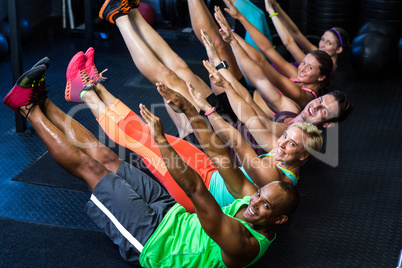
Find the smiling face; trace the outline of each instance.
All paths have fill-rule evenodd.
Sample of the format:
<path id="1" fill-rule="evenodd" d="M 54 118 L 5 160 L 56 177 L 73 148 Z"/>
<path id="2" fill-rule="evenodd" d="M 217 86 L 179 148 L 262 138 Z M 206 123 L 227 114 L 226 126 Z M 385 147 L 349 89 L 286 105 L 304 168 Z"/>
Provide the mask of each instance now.
<path id="1" fill-rule="evenodd" d="M 313 55 L 309 54 L 308 53 L 300 64 L 298 68 L 298 80 L 303 83 L 306 84 L 312 84 L 320 82 L 324 80 L 325 76 L 321 75 L 320 72 L 320 65 L 318 61 Z"/>
<path id="2" fill-rule="evenodd" d="M 339 111 L 339 106 L 334 96 L 326 94 L 309 102 L 305 107 L 301 113 L 301 116 L 305 122 L 310 123 L 319 127 L 326 127 L 326 122 L 330 122 L 332 118 L 338 117 Z"/>
<path id="3" fill-rule="evenodd" d="M 276 225 L 284 223 L 288 217 L 284 215 L 284 208 L 289 202 L 289 196 L 287 192 L 278 184 L 280 183 L 276 181 L 268 184 L 261 188 L 258 188 L 258 190 L 255 194 L 250 197 L 250 201 L 249 205 L 243 214 L 245 220 L 254 226 L 262 226 L 267 227 Z"/>
<path id="4" fill-rule="evenodd" d="M 325 52 L 332 57 L 342 52 L 342 49 L 338 43 L 338 38 L 334 33 L 330 31 L 326 31 L 321 38 L 319 44 L 319 50 L 321 50 Z"/>
<path id="5" fill-rule="evenodd" d="M 299 162 L 300 164 L 308 157 L 308 153 L 306 152 L 304 144 L 306 143 L 304 139 L 307 139 L 307 135 L 304 135 L 301 129 L 297 127 L 289 127 L 277 141 L 277 146 L 275 156 L 275 161 L 279 161 L 285 164 L 293 164 Z"/>

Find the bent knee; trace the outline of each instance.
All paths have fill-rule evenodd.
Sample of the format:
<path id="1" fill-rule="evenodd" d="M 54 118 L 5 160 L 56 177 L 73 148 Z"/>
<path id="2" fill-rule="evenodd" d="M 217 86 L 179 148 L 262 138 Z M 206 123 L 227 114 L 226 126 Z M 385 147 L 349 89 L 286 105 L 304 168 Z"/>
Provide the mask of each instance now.
<path id="1" fill-rule="evenodd" d="M 80 165 L 78 169 L 81 177 L 86 181 L 89 179 L 92 180 L 96 180 L 100 181 L 103 177 L 110 173 L 111 171 L 106 168 L 106 166 L 99 162 L 89 157 L 83 157 L 80 162 Z"/>

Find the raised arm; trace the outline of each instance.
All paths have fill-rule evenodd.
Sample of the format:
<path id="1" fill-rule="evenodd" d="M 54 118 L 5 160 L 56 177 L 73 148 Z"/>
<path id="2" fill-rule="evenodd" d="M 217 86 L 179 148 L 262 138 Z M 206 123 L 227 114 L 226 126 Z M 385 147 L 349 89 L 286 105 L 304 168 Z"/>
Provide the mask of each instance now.
<path id="1" fill-rule="evenodd" d="M 302 61 L 306 53 L 307 53 L 318 48 L 310 42 L 301 32 L 297 26 L 280 6 L 276 0 L 265 0 L 265 4 L 266 10 L 270 15 L 277 13 L 279 16 L 271 16 L 274 25 L 283 43 L 288 49 L 298 63 Z M 300 47 L 296 46 L 299 45 Z"/>
<path id="2" fill-rule="evenodd" d="M 265 115 L 254 101 L 249 102 L 245 100 L 235 91 L 231 85 L 221 74 L 218 70 L 208 62 L 204 60 L 204 65 L 210 74 L 210 79 L 218 86 L 224 88 L 224 89 L 233 108 L 240 121 L 247 127 L 259 145 L 266 151 L 270 151 L 272 148 L 272 144 L 266 142 L 272 140 L 272 135 L 278 137 L 282 135 L 283 131 L 282 127 L 278 127 L 278 123 L 272 121 L 268 118 Z"/>
<path id="3" fill-rule="evenodd" d="M 239 120 L 245 124 L 251 118 L 258 116 L 262 118 L 267 119 L 267 117 L 261 109 L 253 100 L 251 96 L 245 88 L 241 85 L 235 90 L 232 84 L 228 81 L 227 77 L 231 78 L 231 73 L 227 70 L 223 70 L 220 72 L 208 61 L 203 61 L 203 64 L 209 73 L 209 78 L 215 85 L 224 89 L 227 95 L 232 108 Z"/>
<path id="4" fill-rule="evenodd" d="M 201 39 L 203 43 L 207 53 L 209 59 L 209 63 L 213 64 L 215 66 L 219 64 L 222 60 L 213 42 L 205 30 L 201 30 Z M 232 85 L 238 93 L 243 98 L 248 102 L 252 102 L 252 97 L 247 90 L 234 76 L 227 68 L 223 68 L 220 70 L 228 70 L 224 76 Z M 232 108 L 234 109 L 233 105 Z"/>
<path id="5" fill-rule="evenodd" d="M 210 79 L 215 85 L 224 89 L 228 87 L 235 90 L 237 94 L 241 97 L 243 102 L 247 103 L 254 109 L 253 114 L 249 115 L 253 117 L 255 112 L 262 117 L 266 117 L 266 115 L 254 101 L 252 97 L 245 87 L 235 78 L 231 71 L 225 68 L 220 68 L 221 76 L 213 75 L 212 70 L 216 70 L 215 66 L 221 61 L 220 56 L 215 47 L 213 42 L 205 31 L 201 31 L 201 37 L 204 45 L 206 49 L 207 54 L 210 61 L 203 61 L 205 68 L 210 72 Z M 245 113 L 242 109 L 242 103 L 231 98 L 234 95 L 228 95 L 229 101 L 231 105 L 232 109 L 235 113 L 239 120 L 243 122 L 248 120 L 249 113 Z"/>
<path id="6" fill-rule="evenodd" d="M 297 75 L 297 71 L 292 64 L 285 60 L 277 51 L 273 46 L 269 39 L 256 27 L 238 10 L 231 0 L 224 0 L 225 5 L 228 7 L 224 9 L 231 17 L 238 20 L 244 27 L 248 33 L 260 50 L 259 51 L 249 44 L 241 37 L 236 34 L 236 38 L 240 44 L 254 62 L 256 62 L 260 67 L 264 69 L 262 63 L 264 59 L 269 65 L 269 63 L 265 57 L 260 57 L 263 56 L 261 52 L 277 67 L 279 71 L 287 77 L 294 77 Z"/>
<path id="7" fill-rule="evenodd" d="M 236 166 L 227 148 L 219 137 L 212 130 L 203 117 L 201 117 L 192 104 L 187 101 L 183 96 L 168 88 L 162 84 L 157 84 L 158 92 L 167 100 L 168 104 L 173 105 L 178 109 L 185 113 L 191 124 L 198 141 L 207 155 L 216 165 L 220 174 L 224 180 L 227 188 L 232 195 L 236 198 L 241 198 L 244 196 L 249 195 L 255 192 L 255 186 L 245 177 L 243 172 Z"/>
<path id="8" fill-rule="evenodd" d="M 299 107 L 295 107 L 293 101 L 278 92 L 277 88 L 282 91 L 287 91 L 288 88 L 294 90 L 299 90 L 298 86 L 287 78 L 279 73 L 271 66 L 267 66 L 269 71 L 269 77 L 264 73 L 259 66 L 254 63 L 240 45 L 230 29 L 230 27 L 218 6 L 215 9 L 215 17 L 220 26 L 220 33 L 224 41 L 228 42 L 231 46 L 241 70 L 245 76 L 258 91 L 271 110 L 277 113 L 284 110 L 291 111 L 295 111 Z"/>
<path id="9" fill-rule="evenodd" d="M 312 95 L 308 91 L 302 90 L 300 86 L 296 84 L 286 77 L 281 74 L 271 66 L 266 66 L 269 67 L 265 69 L 265 74 L 268 78 L 271 83 L 286 96 L 304 108 L 304 106 L 310 99 Z M 241 61 L 245 61 L 247 59 L 247 55 L 241 47 L 231 31 L 230 32 L 230 27 L 226 19 L 223 15 L 219 7 L 215 7 L 215 17 L 221 27 L 220 31 L 219 31 L 222 36 L 223 40 L 230 44 L 243 73 L 247 78 L 259 91 L 261 96 L 266 95 L 266 93 L 262 93 L 260 90 L 266 87 L 259 85 L 255 84 L 252 80 L 255 75 L 248 70 L 246 65 L 243 69 Z M 248 56 L 248 62 L 252 61 Z M 269 107 L 273 110 L 274 108 Z M 246 71 L 248 73 L 246 76 Z"/>
<path id="10" fill-rule="evenodd" d="M 259 252 L 258 242 L 253 239 L 245 227 L 238 221 L 231 217 L 226 216 L 204 184 L 198 173 L 188 166 L 184 162 L 173 148 L 169 144 L 163 132 L 163 127 L 160 119 L 151 113 L 144 105 L 140 105 L 141 114 L 150 127 L 151 133 L 158 145 L 169 172 L 178 184 L 189 197 L 193 203 L 202 227 L 207 234 L 220 246 L 224 263 L 228 266 L 232 266 L 236 264 L 243 266 L 247 264 L 257 256 Z M 256 187 L 254 187 L 254 192 L 256 192 Z"/>
<path id="11" fill-rule="evenodd" d="M 277 179 L 277 173 L 276 168 L 268 168 L 263 164 L 263 160 L 258 156 L 250 145 L 246 142 L 238 131 L 224 120 L 218 113 L 214 112 L 212 113 L 208 113 L 208 118 L 216 133 L 221 139 L 234 149 L 240 162 L 241 162 L 243 167 L 256 184 L 261 187 L 268 183 Z M 203 111 L 210 111 L 211 107 L 207 101 L 195 89 L 190 86 L 189 89 L 192 96 Z M 260 130 L 266 134 L 266 138 L 265 142 L 269 148 L 267 151 L 270 151 L 277 142 L 277 138 L 264 128 Z M 282 131 L 283 134 L 284 129 Z"/>

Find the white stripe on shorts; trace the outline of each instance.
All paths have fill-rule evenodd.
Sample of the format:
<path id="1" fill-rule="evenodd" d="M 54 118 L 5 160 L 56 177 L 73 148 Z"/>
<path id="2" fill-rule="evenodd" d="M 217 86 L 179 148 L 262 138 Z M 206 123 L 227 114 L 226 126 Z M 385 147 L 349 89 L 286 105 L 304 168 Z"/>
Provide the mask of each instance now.
<path id="1" fill-rule="evenodd" d="M 114 216 L 93 194 L 92 193 L 90 200 L 108 217 L 116 227 L 123 236 L 141 253 L 143 248 L 143 246 L 138 240 L 133 237 L 131 233 L 128 232 L 125 228 Z"/>

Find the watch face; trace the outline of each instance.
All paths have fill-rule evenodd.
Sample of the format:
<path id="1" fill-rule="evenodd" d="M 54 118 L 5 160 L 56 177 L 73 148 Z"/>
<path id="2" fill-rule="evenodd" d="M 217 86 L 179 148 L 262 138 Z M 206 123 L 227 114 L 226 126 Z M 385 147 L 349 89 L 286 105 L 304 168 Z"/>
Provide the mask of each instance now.
<path id="1" fill-rule="evenodd" d="M 227 70 L 228 66 L 228 65 L 226 61 L 221 61 L 215 68 L 218 70 L 222 68 L 226 68 Z"/>

